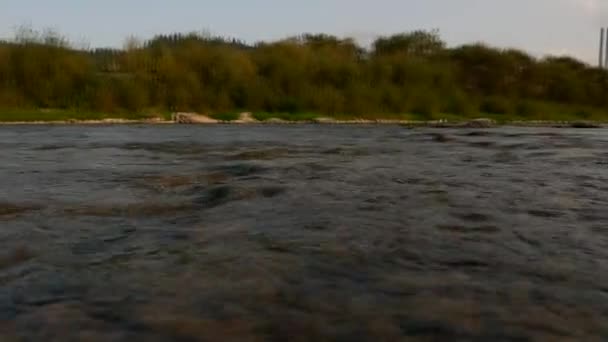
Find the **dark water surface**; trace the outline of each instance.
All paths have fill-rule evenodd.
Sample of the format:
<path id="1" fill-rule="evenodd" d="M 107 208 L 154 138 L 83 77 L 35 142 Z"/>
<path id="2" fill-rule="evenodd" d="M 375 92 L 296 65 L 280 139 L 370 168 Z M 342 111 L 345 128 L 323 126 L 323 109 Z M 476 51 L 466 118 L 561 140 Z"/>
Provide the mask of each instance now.
<path id="1" fill-rule="evenodd" d="M 489 130 L 423 130 L 384 126 L 226 126 L 202 127 L 180 126 L 30 126 L 0 128 L 0 341 L 571 341 L 603 341 L 608 340 L 608 130 L 502 128 Z"/>

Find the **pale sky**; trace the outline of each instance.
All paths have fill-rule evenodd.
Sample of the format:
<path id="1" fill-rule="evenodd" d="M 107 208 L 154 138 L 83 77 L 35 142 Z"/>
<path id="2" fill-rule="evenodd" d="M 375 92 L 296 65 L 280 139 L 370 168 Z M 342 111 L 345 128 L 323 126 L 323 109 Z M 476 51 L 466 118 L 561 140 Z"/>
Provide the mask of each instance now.
<path id="1" fill-rule="evenodd" d="M 443 38 L 452 46 L 472 42 L 483 41 L 495 46 L 520 48 L 536 55 L 550 54 L 569 54 L 590 63 L 597 63 L 600 26 L 608 26 L 608 0 L 170 0 L 0 0 L 0 38 L 11 38 L 16 26 L 27 24 L 37 29 L 55 28 L 75 42 L 87 41 L 92 47 L 107 46 L 121 47 L 127 36 L 132 35 L 145 39 L 159 33 L 202 31 L 231 36 L 251 42 L 260 40 L 277 39 L 305 32 L 334 34 L 340 36 L 351 36 L 361 40 L 369 40 L 378 34 L 389 34 L 418 29 L 439 29 Z"/>

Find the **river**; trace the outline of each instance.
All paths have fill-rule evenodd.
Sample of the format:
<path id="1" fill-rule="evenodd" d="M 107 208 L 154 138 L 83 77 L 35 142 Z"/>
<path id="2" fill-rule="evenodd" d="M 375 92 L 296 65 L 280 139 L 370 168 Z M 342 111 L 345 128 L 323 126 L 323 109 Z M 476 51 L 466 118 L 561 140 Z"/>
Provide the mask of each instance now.
<path id="1" fill-rule="evenodd" d="M 544 341 L 600 341 L 608 339 L 608 131 L 540 128 L 450 129 L 409 129 L 397 126 L 342 126 L 320 125 L 269 126 L 137 126 L 6 126 L 0 127 L 0 335 L 2 341 Z"/>

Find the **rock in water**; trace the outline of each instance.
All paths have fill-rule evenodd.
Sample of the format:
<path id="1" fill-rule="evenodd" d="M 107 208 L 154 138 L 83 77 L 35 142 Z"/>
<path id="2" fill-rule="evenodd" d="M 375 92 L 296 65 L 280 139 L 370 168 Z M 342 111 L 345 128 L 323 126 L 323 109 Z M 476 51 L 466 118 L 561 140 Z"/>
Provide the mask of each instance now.
<path id="1" fill-rule="evenodd" d="M 497 124 L 494 120 L 485 118 L 479 118 L 467 122 L 462 125 L 462 127 L 469 128 L 489 128 L 493 127 Z"/>
<path id="2" fill-rule="evenodd" d="M 600 128 L 603 127 L 599 124 L 593 122 L 587 121 L 576 121 L 571 124 L 570 127 L 575 128 Z"/>

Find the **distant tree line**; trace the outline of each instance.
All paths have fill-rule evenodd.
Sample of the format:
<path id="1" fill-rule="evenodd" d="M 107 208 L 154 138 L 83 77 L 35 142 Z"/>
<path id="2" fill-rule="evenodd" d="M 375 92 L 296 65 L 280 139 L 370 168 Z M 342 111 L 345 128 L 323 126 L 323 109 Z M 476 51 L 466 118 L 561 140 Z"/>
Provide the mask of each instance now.
<path id="1" fill-rule="evenodd" d="M 363 48 L 350 39 L 343 39 L 328 35 L 308 34 L 278 41 L 250 45 L 241 41 L 202 34 L 185 34 L 163 35 L 144 42 L 130 38 L 123 49 L 76 49 L 54 31 L 21 30 L 13 41 L 0 43 L 0 108 L 42 108 L 75 109 L 110 112 L 143 111 L 194 111 L 207 113 L 243 110 L 267 112 L 312 112 L 325 115 L 388 116 L 409 113 L 430 119 L 444 115 L 477 116 L 485 114 L 537 118 L 562 110 L 583 118 L 608 117 L 608 73 L 569 57 L 550 57 L 538 59 L 518 50 L 500 49 L 478 44 L 447 48 L 436 31 L 418 31 L 378 38 L 369 49 Z"/>

